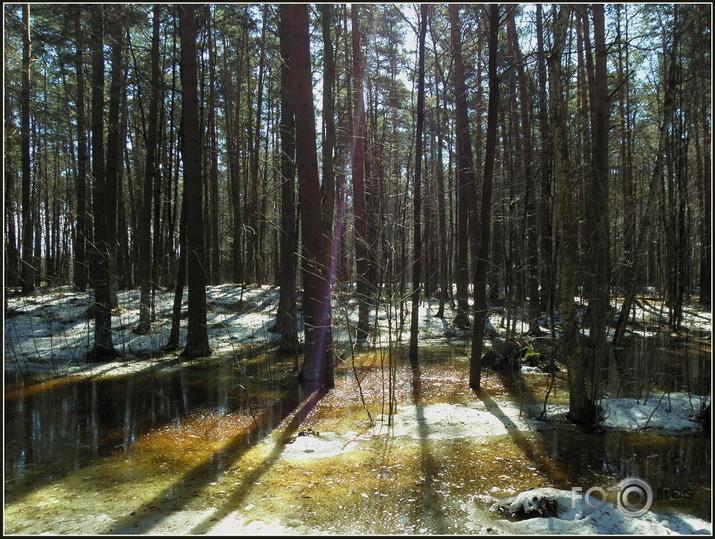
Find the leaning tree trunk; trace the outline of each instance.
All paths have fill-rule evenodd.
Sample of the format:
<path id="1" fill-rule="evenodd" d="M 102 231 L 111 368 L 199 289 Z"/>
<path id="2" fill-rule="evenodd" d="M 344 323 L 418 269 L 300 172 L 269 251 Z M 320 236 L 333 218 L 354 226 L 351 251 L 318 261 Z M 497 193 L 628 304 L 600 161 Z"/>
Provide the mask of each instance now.
<path id="1" fill-rule="evenodd" d="M 642 276 L 640 262 L 646 254 L 647 236 L 651 233 L 657 189 L 662 177 L 664 157 L 669 129 L 676 102 L 675 97 L 678 82 L 675 53 L 680 39 L 680 32 L 675 31 L 673 35 L 673 42 L 669 51 L 664 47 L 664 55 L 668 60 L 668 65 L 666 79 L 663 86 L 663 94 L 661 110 L 661 121 L 659 128 L 658 144 L 650 178 L 647 189 L 646 206 L 641 218 L 632 258 L 636 263 L 628 267 L 629 273 L 627 277 L 624 298 L 612 342 L 612 346 L 618 346 L 624 334 L 629 314 L 636 295 L 636 286 Z"/>
<path id="2" fill-rule="evenodd" d="M 179 232 L 179 243 L 180 253 L 177 265 L 177 272 L 172 311 L 172 318 L 170 334 L 164 350 L 171 351 L 178 350 L 180 333 L 182 303 L 187 271 L 186 256 L 187 245 L 186 242 L 186 193 L 184 192 L 180 219 Z"/>

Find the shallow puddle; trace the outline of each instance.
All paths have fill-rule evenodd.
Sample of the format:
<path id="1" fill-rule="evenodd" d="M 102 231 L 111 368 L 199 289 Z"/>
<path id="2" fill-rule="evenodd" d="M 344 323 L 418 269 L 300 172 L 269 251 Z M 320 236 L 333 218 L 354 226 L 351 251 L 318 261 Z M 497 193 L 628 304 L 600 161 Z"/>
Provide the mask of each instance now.
<path id="1" fill-rule="evenodd" d="M 659 496 L 653 509 L 664 513 L 673 508 L 710 520 L 710 438 L 702 436 L 673 436 L 615 433 L 587 433 L 561 425 L 557 428 L 535 427 L 519 409 L 543 402 L 547 375 L 533 373 L 516 380 L 486 371 L 483 390 L 476 394 L 467 388 L 468 358 L 451 350 L 423 351 L 418 371 L 399 358 L 393 378 L 380 354 L 360 354 L 354 369 L 348 357 L 337 368 L 336 387 L 325 394 L 302 395 L 299 389 L 285 386 L 292 359 L 274 355 L 254 354 L 239 358 L 215 358 L 203 363 L 180 364 L 122 376 L 5 386 L 5 532 L 13 534 L 60 533 L 321 533 L 344 534 L 485 533 L 498 529 L 499 518 L 493 509 L 495 501 L 535 486 L 609 488 L 632 474 L 646 478 Z M 558 402 L 566 397 L 563 377 L 558 376 L 549 402 Z"/>

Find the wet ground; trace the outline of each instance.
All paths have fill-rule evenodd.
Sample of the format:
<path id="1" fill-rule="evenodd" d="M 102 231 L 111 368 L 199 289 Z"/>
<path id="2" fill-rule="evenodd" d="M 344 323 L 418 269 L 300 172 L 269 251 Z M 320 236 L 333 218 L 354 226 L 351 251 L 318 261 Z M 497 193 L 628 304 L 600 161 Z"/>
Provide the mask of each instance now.
<path id="1" fill-rule="evenodd" d="M 424 349 L 416 368 L 398 353 L 362 353 L 354 359 L 346 353 L 339 366 L 333 391 L 304 396 L 291 382 L 293 359 L 260 349 L 190 363 L 175 359 L 149 363 L 146 370 L 119 376 L 92 378 L 66 378 L 41 383 L 23 382 L 6 373 L 5 402 L 5 532 L 10 534 L 141 533 L 325 533 L 338 534 L 487 533 L 500 531 L 500 517 L 492 507 L 499 500 L 535 486 L 607 488 L 634 474 L 647 479 L 657 493 L 653 511 L 682 511 L 710 521 L 711 444 L 709 436 L 582 431 L 568 425 L 531 422 L 544 398 L 549 376 L 543 373 L 524 373 L 521 381 L 496 372 L 486 372 L 482 390 L 475 393 L 467 388 L 468 359 L 460 348 Z M 557 373 L 549 403 L 567 403 L 564 373 Z"/>

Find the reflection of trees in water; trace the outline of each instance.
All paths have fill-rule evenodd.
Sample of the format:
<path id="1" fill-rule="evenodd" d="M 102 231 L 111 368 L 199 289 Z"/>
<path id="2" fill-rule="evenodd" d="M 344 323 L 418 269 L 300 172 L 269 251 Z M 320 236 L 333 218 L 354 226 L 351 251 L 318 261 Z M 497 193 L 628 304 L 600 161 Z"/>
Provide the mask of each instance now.
<path id="1" fill-rule="evenodd" d="M 60 379 L 8 392 L 5 410 L 6 439 L 5 452 L 7 478 L 14 487 L 6 492 L 10 498 L 32 483 L 47 481 L 70 472 L 118 450 L 128 451 L 136 441 L 149 432 L 168 426 L 181 429 L 193 414 L 204 414 L 205 418 L 239 416 L 247 419 L 252 441 L 272 430 L 294 408 L 298 398 L 296 389 L 272 387 L 284 368 L 279 357 L 249 350 L 242 356 L 203 364 L 188 363 L 182 368 L 164 372 L 140 373 L 96 379 Z"/>

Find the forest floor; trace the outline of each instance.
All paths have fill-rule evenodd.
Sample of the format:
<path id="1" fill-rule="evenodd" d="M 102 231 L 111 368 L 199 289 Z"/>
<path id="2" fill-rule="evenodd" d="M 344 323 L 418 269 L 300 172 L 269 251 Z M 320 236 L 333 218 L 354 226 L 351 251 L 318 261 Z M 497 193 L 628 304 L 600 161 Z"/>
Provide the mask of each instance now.
<path id="1" fill-rule="evenodd" d="M 709 485 L 694 490 L 698 511 L 669 511 L 659 496 L 651 510 L 635 517 L 623 510 L 615 483 L 631 490 L 640 485 L 618 483 L 635 471 L 659 470 L 651 481 L 655 488 L 669 482 L 710 476 L 710 439 L 692 419 L 711 399 L 710 372 L 690 372 L 665 390 L 652 379 L 635 393 L 622 390 L 619 381 L 602 401 L 602 420 L 595 432 L 582 432 L 567 424 L 568 397 L 563 366 L 552 376 L 537 367 L 523 365 L 517 372 L 485 369 L 483 389 L 476 393 L 468 389 L 469 333 L 451 327 L 449 306 L 444 319 L 435 317 L 437 303 L 424 301 L 420 318 L 420 366 L 416 372 L 403 355 L 409 329 L 398 324 L 399 302 L 381 310 L 374 339 L 353 349 L 349 336 L 356 322 L 354 306 L 337 300 L 333 314 L 338 363 L 334 390 L 305 397 L 248 447 L 238 447 L 238 433 L 268 410 L 258 401 L 240 413 L 222 409 L 197 411 L 180 422 L 142 433 L 120 450 L 80 465 L 58 478 L 12 490 L 23 481 L 12 475 L 19 462 L 6 460 L 4 531 L 10 534 L 378 534 L 673 534 L 712 533 Z M 208 319 L 212 358 L 189 361 L 163 351 L 169 334 L 172 293 L 157 290 L 156 319 L 150 335 L 133 334 L 138 319 L 139 291 L 121 291 L 113 325 L 118 361 L 90 365 L 84 360 L 92 342 L 91 296 L 63 288 L 40 290 L 35 296 L 8 298 L 4 328 L 6 406 L 17 406 L 17 393 L 62 380 L 96 380 L 179 369 L 198 379 L 227 366 L 245 376 L 230 383 L 248 385 L 244 367 L 254 356 L 272 357 L 279 337 L 269 330 L 275 321 L 278 289 L 225 285 L 208 288 Z M 516 310 L 492 309 L 487 327 L 488 347 L 495 351 L 526 330 Z M 710 358 L 711 314 L 688 308 L 684 324 L 690 337 L 679 346 Z M 248 376 L 251 382 L 281 384 L 293 376 L 293 358 L 284 357 Z M 654 331 L 658 308 L 643 300 L 631 334 L 644 338 Z M 542 517 L 516 521 L 497 509 L 511 504 L 513 509 L 532 509 Z M 599 485 L 612 492 L 607 503 L 583 496 L 582 492 Z M 5 444 L 8 449 L 13 439 L 6 413 Z M 690 370 L 699 362 L 690 357 Z"/>

